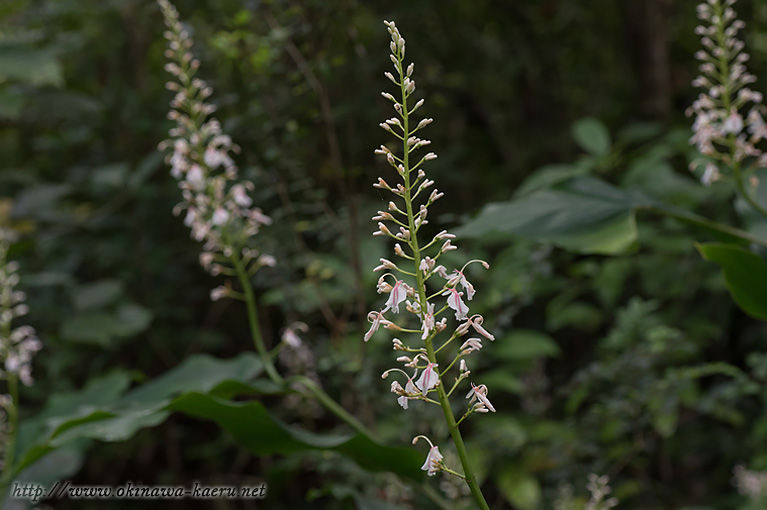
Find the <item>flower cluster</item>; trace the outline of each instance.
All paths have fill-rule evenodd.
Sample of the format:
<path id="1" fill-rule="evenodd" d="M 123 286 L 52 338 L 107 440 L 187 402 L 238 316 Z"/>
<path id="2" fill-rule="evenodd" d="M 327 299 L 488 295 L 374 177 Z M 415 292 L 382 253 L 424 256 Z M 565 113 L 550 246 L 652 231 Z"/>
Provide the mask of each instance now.
<path id="1" fill-rule="evenodd" d="M 215 275 L 227 270 L 222 263 L 236 257 L 254 271 L 260 267 L 274 265 L 275 261 L 271 256 L 262 254 L 248 246 L 248 240 L 257 234 L 262 226 L 270 224 L 272 220 L 254 205 L 249 193 L 255 188 L 251 182 L 238 180 L 238 170 L 231 155 L 239 149 L 223 131 L 220 122 L 212 117 L 215 107 L 205 101 L 212 95 L 212 89 L 202 79 L 195 77 L 200 63 L 191 53 L 192 39 L 179 20 L 178 12 L 168 0 L 158 0 L 167 28 L 164 34 L 168 42 L 166 57 L 170 60 L 164 68 L 174 77 L 165 86 L 175 93 L 168 117 L 177 124 L 169 131 L 170 139 L 161 143 L 161 149 L 172 149 L 167 159 L 173 177 L 177 179 L 183 200 L 173 211 L 177 214 L 185 213 L 184 223 L 190 227 L 192 238 L 205 243 L 200 258 L 202 266 Z M 214 300 L 227 294 L 227 288 L 218 288 L 213 291 L 211 296 Z"/>
<path id="2" fill-rule="evenodd" d="M 691 169 L 703 167 L 702 181 L 707 185 L 721 178 L 722 172 L 718 163 L 722 163 L 737 173 L 746 158 L 754 159 L 760 167 L 767 165 L 767 157 L 756 145 L 767 136 L 767 129 L 763 117 L 765 110 L 762 100 L 762 94 L 748 87 L 757 80 L 745 67 L 750 55 L 743 51 L 744 43 L 738 37 L 738 32 L 744 28 L 744 22 L 738 19 L 733 8 L 734 0 L 706 0 L 697 7 L 697 14 L 702 23 L 695 31 L 701 37 L 702 49 L 695 54 L 700 63 L 700 74 L 692 84 L 703 89 L 687 113 L 694 117 L 693 135 L 690 141 L 706 158 L 692 162 Z"/>
<path id="3" fill-rule="evenodd" d="M 742 465 L 737 465 L 733 471 L 733 481 L 739 493 L 748 497 L 754 500 L 762 500 L 767 497 L 767 472 L 763 471 L 753 471 L 748 469 Z"/>
<path id="4" fill-rule="evenodd" d="M 583 509 L 588 510 L 608 510 L 617 506 L 620 502 L 614 497 L 609 496 L 612 490 L 609 484 L 609 477 L 606 475 L 599 476 L 593 473 L 588 476 L 587 490 L 590 492 L 590 498 Z"/>
<path id="5" fill-rule="evenodd" d="M 41 350 L 42 346 L 33 328 L 27 325 L 13 327 L 14 320 L 27 314 L 28 308 L 24 302 L 26 297 L 23 292 L 16 290 L 19 280 L 17 263 L 7 259 L 10 244 L 15 239 L 15 235 L 12 231 L 0 228 L 0 359 L 3 363 L 0 367 L 0 379 L 7 380 L 12 377 L 17 378 L 25 385 L 30 386 L 33 382 L 31 371 L 31 360 L 35 353 Z"/>
<path id="6" fill-rule="evenodd" d="M 398 374 L 402 377 L 391 382 L 391 390 L 402 409 L 407 409 L 413 400 L 440 405 L 452 416 L 448 399 L 461 382 L 471 377 L 465 358 L 483 348 L 483 340 L 494 340 L 494 336 L 484 328 L 482 315 L 471 315 L 468 304 L 475 296 L 475 288 L 467 277 L 467 268 L 475 262 L 489 269 L 487 262 L 472 259 L 460 268 L 450 270 L 439 262 L 443 254 L 457 249 L 453 242 L 455 236 L 443 229 L 424 243 L 422 230 L 428 223 L 429 207 L 443 196 L 426 175 L 424 164 L 438 157 L 433 151 L 417 157 L 418 151 L 430 145 L 431 141 L 419 137 L 421 130 L 433 121 L 426 117 L 416 122 L 411 116 L 425 104 L 423 98 L 409 106 L 416 87 L 413 77 L 414 64 L 404 65 L 405 41 L 393 22 L 385 22 L 390 35 L 391 58 L 395 73 L 386 72 L 385 76 L 399 88 L 399 97 L 383 91 L 382 96 L 392 102 L 395 115 L 379 125 L 401 142 L 401 150 L 395 150 L 383 145 L 374 152 L 384 156 L 401 181 L 392 186 L 382 177 L 373 186 L 391 192 L 394 196 L 386 211 L 379 211 L 373 220 L 378 222 L 378 229 L 372 235 L 390 238 L 395 242 L 393 251 L 399 262 L 383 258 L 375 271 L 382 272 L 377 285 L 377 293 L 388 295 L 383 308 L 369 313 L 370 328 L 364 336 L 366 342 L 382 327 L 395 332 L 411 334 L 411 341 L 394 338 L 392 348 L 400 354 L 397 360 L 402 366 L 386 370 L 381 377 Z M 471 384 L 466 399 L 466 411 L 458 423 L 473 413 L 495 412 L 486 386 Z M 423 469 L 432 475 L 439 471 L 451 472 L 445 465 L 437 446 L 424 436 L 416 436 L 428 440 L 430 447 Z M 451 371 L 454 375 L 452 387 L 447 389 L 442 385 Z M 439 346 L 434 345 L 442 333 L 445 338 Z M 456 322 L 452 326 L 448 317 L 450 311 Z M 438 356 L 447 360 L 443 363 L 438 361 Z"/>

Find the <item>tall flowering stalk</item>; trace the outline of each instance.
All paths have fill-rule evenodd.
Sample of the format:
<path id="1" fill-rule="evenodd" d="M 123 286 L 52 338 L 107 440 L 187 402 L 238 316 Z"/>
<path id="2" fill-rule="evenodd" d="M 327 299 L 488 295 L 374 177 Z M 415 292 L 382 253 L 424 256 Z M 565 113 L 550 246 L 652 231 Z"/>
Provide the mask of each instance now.
<path id="1" fill-rule="evenodd" d="M 25 293 L 15 289 L 19 282 L 18 264 L 8 259 L 9 245 L 16 239 L 13 231 L 0 227 L 0 380 L 5 382 L 7 394 L 0 394 L 0 451 L 2 455 L 2 484 L 8 483 L 13 468 L 16 436 L 18 423 L 19 395 L 19 382 L 29 387 L 33 382 L 31 374 L 31 359 L 43 347 L 33 328 L 27 325 L 13 325 L 17 319 L 27 314 L 28 308 L 25 302 Z"/>
<path id="2" fill-rule="evenodd" d="M 229 287 L 217 287 L 211 291 L 211 298 L 215 300 L 225 297 L 239 298 L 245 301 L 254 344 L 268 374 L 276 383 L 283 380 L 276 370 L 261 334 L 251 276 L 262 267 L 275 265 L 275 258 L 258 252 L 251 244 L 262 226 L 272 222 L 259 208 L 255 207 L 249 193 L 254 187 L 250 181 L 238 181 L 238 170 L 230 154 L 238 149 L 229 136 L 223 133 L 220 122 L 211 115 L 216 108 L 205 100 L 212 95 L 212 89 L 196 75 L 200 63 L 191 53 L 192 39 L 179 20 L 178 12 L 168 0 L 158 0 L 167 28 L 164 35 L 168 42 L 166 69 L 174 78 L 165 85 L 175 93 L 168 117 L 176 122 L 162 148 L 173 148 L 166 161 L 171 165 L 171 174 L 178 182 L 183 201 L 173 210 L 177 214 L 185 213 L 184 223 L 191 229 L 191 237 L 204 243 L 200 261 L 203 267 L 214 275 L 222 274 L 236 276 L 242 286 L 242 294 Z"/>
<path id="3" fill-rule="evenodd" d="M 177 179 L 183 200 L 174 210 L 177 214 L 185 213 L 185 224 L 190 227 L 192 237 L 204 243 L 200 258 L 201 265 L 212 274 L 235 276 L 240 283 L 241 291 L 223 285 L 211 290 L 211 299 L 216 300 L 226 297 L 243 300 L 246 305 L 252 339 L 269 378 L 279 385 L 291 382 L 292 390 L 316 399 L 327 409 L 359 432 L 372 437 L 368 429 L 327 394 L 316 381 L 304 375 L 292 376 L 288 382 L 277 370 L 273 362 L 274 352 L 267 350 L 260 328 L 254 289 L 251 280 L 254 273 L 264 266 L 273 266 L 277 263 L 272 256 L 260 253 L 253 245 L 260 228 L 271 223 L 270 218 L 254 205 L 249 193 L 255 187 L 251 182 L 238 180 L 238 170 L 230 154 L 238 150 L 229 136 L 223 133 L 219 122 L 211 116 L 215 108 L 205 101 L 212 95 L 212 89 L 196 75 L 200 63 L 191 53 L 192 39 L 181 23 L 176 8 L 167 0 L 158 0 L 167 29 L 164 34 L 168 42 L 166 69 L 174 78 L 165 85 L 175 93 L 168 117 L 177 123 L 170 131 L 170 139 L 161 144 L 161 148 L 172 149 L 167 159 L 173 177 Z M 285 328 L 281 344 L 275 350 L 284 346 L 295 349 L 301 342 L 296 332 L 306 333 L 307 327 L 302 323 L 295 323 Z"/>
<path id="4" fill-rule="evenodd" d="M 745 23 L 738 19 L 733 7 L 735 0 L 706 0 L 697 6 L 697 14 L 702 24 L 696 27 L 696 33 L 701 36 L 702 49 L 696 53 L 701 74 L 692 84 L 703 89 L 687 113 L 694 116 L 693 135 L 690 141 L 707 159 L 693 162 L 691 168 L 703 166 L 702 180 L 706 185 L 725 177 L 733 178 L 739 192 L 748 203 L 761 213 L 767 215 L 767 209 L 756 201 L 747 187 L 746 180 L 753 188 L 759 184 L 752 173 L 758 168 L 767 166 L 767 157 L 757 145 L 767 137 L 767 129 L 763 117 L 765 111 L 762 94 L 748 87 L 757 80 L 745 67 L 750 55 L 744 51 L 744 42 L 738 38 L 738 33 L 745 27 Z"/>
<path id="5" fill-rule="evenodd" d="M 372 235 L 392 238 L 395 242 L 393 253 L 403 261 L 399 265 L 384 258 L 375 271 L 384 271 L 378 282 L 378 292 L 388 294 L 384 309 L 370 312 L 369 319 L 372 324 L 364 338 L 367 342 L 380 327 L 410 335 L 410 340 L 393 339 L 393 348 L 401 354 L 397 359 L 403 367 L 386 370 L 381 377 L 396 376 L 390 387 L 404 410 L 414 401 L 435 405 L 441 408 L 463 469 L 463 475 L 447 466 L 437 444 L 424 435 L 415 436 L 413 444 L 422 439 L 430 446 L 422 468 L 431 476 L 440 471 L 464 478 L 479 508 L 488 508 L 470 463 L 459 427 L 472 414 L 496 411 L 487 396 L 488 387 L 471 382 L 464 402 L 465 412 L 456 420 L 449 399 L 470 376 L 465 358 L 482 347 L 483 338 L 493 340 L 493 336 L 482 327 L 483 319 L 480 315 L 471 315 L 466 302 L 472 300 L 476 290 L 466 277 L 467 267 L 475 262 L 489 268 L 485 261 L 471 260 L 459 269 L 450 271 L 438 262 L 442 255 L 457 248 L 451 243 L 455 236 L 443 230 L 425 241 L 421 228 L 428 224 L 428 207 L 444 195 L 432 187 L 434 182 L 426 177 L 424 164 L 438 157 L 433 152 L 417 155 L 431 142 L 415 135 L 433 121 L 427 117 L 416 122 L 413 114 L 424 104 L 423 98 L 414 103 L 415 82 L 413 78 L 414 64 L 405 65 L 405 41 L 393 22 L 385 22 L 391 37 L 390 50 L 395 73 L 386 72 L 385 76 L 398 87 L 397 97 L 387 92 L 381 94 L 393 104 L 395 115 L 379 125 L 400 141 L 401 148 L 394 151 L 383 145 L 375 152 L 384 156 L 402 181 L 391 187 L 382 177 L 373 186 L 393 193 L 395 199 L 388 204 L 388 211 L 380 211 L 373 219 L 378 221 L 378 230 Z M 447 315 L 454 314 L 455 324 L 450 325 Z M 416 326 L 406 324 L 408 315 Z"/>

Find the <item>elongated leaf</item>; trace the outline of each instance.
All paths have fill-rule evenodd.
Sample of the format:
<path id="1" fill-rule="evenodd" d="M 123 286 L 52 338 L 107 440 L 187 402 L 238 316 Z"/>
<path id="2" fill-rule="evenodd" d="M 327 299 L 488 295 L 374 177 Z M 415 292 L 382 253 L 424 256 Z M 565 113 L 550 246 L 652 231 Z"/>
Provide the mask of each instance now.
<path id="1" fill-rule="evenodd" d="M 20 436 L 24 438 L 35 437 L 28 444 L 15 470 L 22 469 L 54 449 L 75 440 L 86 438 L 107 441 L 120 441 L 128 439 L 140 429 L 161 423 L 170 414 L 166 409 L 174 397 L 184 392 L 215 392 L 218 386 L 232 380 L 244 383 L 262 373 L 261 361 L 253 353 L 245 353 L 237 357 L 226 360 L 219 360 L 206 355 L 193 356 L 162 376 L 119 397 L 126 384 L 125 376 L 118 373 L 103 381 L 102 388 L 108 396 L 112 387 L 111 399 L 93 398 L 92 403 L 87 402 L 97 388 L 88 387 L 78 394 L 73 394 L 63 399 L 64 403 L 69 402 L 72 406 L 52 405 L 58 413 L 47 411 L 39 418 L 31 420 L 23 426 Z"/>
<path id="2" fill-rule="evenodd" d="M 394 448 L 383 445 L 362 434 L 334 435 L 316 434 L 286 424 L 271 415 L 259 401 L 233 402 L 225 399 L 237 394 L 256 394 L 263 385 L 252 380 L 262 372 L 262 365 L 255 355 L 247 353 L 228 360 L 220 360 L 206 356 L 194 356 L 167 373 L 107 403 L 102 402 L 96 405 L 82 405 L 82 399 L 72 396 L 63 400 L 81 404 L 65 409 L 60 415 L 46 414 L 26 427 L 35 434 L 35 439 L 27 444 L 16 467 L 17 471 L 34 463 L 54 450 L 83 440 L 124 441 L 143 428 L 155 426 L 163 422 L 174 411 L 215 422 L 237 442 L 254 454 L 280 454 L 311 450 L 331 450 L 345 455 L 366 469 L 377 471 L 389 471 L 409 479 L 421 479 L 421 454 L 410 448 Z M 274 392 L 276 388 L 266 385 L 268 392 Z M 91 394 L 87 388 L 82 394 Z M 115 379 L 115 386 L 122 382 Z"/>
<path id="3" fill-rule="evenodd" d="M 534 359 L 542 357 L 555 357 L 560 353 L 560 349 L 557 343 L 548 335 L 532 330 L 517 329 L 513 331 L 498 341 L 495 350 L 495 355 L 506 360 L 521 360 Z"/>
<path id="4" fill-rule="evenodd" d="M 384 446 L 361 434 L 349 435 L 320 435 L 289 426 L 271 416 L 261 403 L 253 401 L 244 403 L 232 402 L 199 393 L 187 393 L 176 399 L 168 408 L 198 417 L 213 420 L 223 429 L 230 433 L 237 442 L 253 453 L 261 455 L 319 449 L 324 449 L 337 451 L 349 457 L 364 468 L 373 471 L 390 471 L 402 476 L 413 479 L 420 479 L 423 473 L 420 469 L 421 455 L 411 448 L 396 448 Z"/>
<path id="5" fill-rule="evenodd" d="M 752 243 L 767 246 L 767 240 L 729 226 L 717 223 L 674 206 L 669 205 L 640 192 L 624 190 L 592 177 L 580 176 L 559 183 L 549 188 L 531 192 L 504 202 L 490 204 L 484 207 L 476 217 L 457 229 L 456 233 L 462 237 L 481 238 L 492 241 L 502 240 L 504 235 L 515 235 L 529 239 L 552 242 L 566 249 L 579 253 L 614 255 L 623 253 L 635 246 L 637 239 L 636 213 L 643 210 L 671 217 L 703 231 L 714 240 L 747 244 Z M 539 184 L 533 183 L 532 190 Z"/>
<path id="6" fill-rule="evenodd" d="M 508 467 L 496 475 L 496 481 L 503 495 L 509 503 L 522 510 L 534 510 L 540 508 L 542 497 L 542 493 L 539 482 L 531 475 L 516 467 Z"/>
<path id="7" fill-rule="evenodd" d="M 767 320 L 767 261 L 755 254 L 736 245 L 716 243 L 696 244 L 700 253 L 705 259 L 718 264 L 722 267 L 727 286 L 734 300 L 747 314 L 758 319 Z"/>
<path id="8" fill-rule="evenodd" d="M 517 235 L 531 239 L 550 241 L 577 252 L 588 253 L 613 254 L 624 252 L 634 245 L 637 237 L 635 207 L 651 205 L 651 200 L 643 195 L 630 193 L 591 177 L 578 177 L 552 188 L 534 192 L 508 202 L 491 204 L 485 207 L 477 217 L 458 229 L 457 234 L 466 237 L 478 237 L 491 232 L 498 232 Z"/>

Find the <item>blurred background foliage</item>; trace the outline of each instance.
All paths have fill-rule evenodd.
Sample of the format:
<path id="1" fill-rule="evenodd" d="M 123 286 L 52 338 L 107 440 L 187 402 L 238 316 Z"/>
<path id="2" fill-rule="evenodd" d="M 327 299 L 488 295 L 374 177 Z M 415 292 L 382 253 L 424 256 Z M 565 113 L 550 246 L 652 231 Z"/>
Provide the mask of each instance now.
<path id="1" fill-rule="evenodd" d="M 431 174 L 448 196 L 431 211 L 438 221 L 462 231 L 461 248 L 492 262 L 490 274 L 477 274 L 477 310 L 485 314 L 498 339 L 473 359 L 472 370 L 490 389 L 498 413 L 468 423 L 468 443 L 492 507 L 531 510 L 585 500 L 588 473 L 608 474 L 621 509 L 764 509 L 735 489 L 733 467 L 767 470 L 767 417 L 764 412 L 767 328 L 734 306 L 717 267 L 703 260 L 692 242 L 711 240 L 711 234 L 624 202 L 596 229 L 571 226 L 542 240 L 536 191 L 570 177 L 595 178 L 722 222 L 760 231 L 726 185 L 703 188 L 686 167 L 693 155 L 684 110 L 693 97 L 694 0 L 486 2 L 363 2 L 351 0 L 179 1 L 177 7 L 195 38 L 203 76 L 214 87 L 219 117 L 242 151 L 238 158 L 243 175 L 256 183 L 255 201 L 276 220 L 258 239 L 280 264 L 257 275 L 266 340 L 274 345 L 285 325 L 298 319 L 310 324 L 306 352 L 278 360 L 287 372 L 308 374 L 390 444 L 406 445 L 427 409 L 400 410 L 378 375 L 392 364 L 391 346 L 382 336 L 365 346 L 360 339 L 366 312 L 378 299 L 371 270 L 387 247 L 370 236 L 372 215 L 384 197 L 369 185 L 387 170 L 371 151 L 384 140 L 377 123 L 387 116 L 382 73 L 388 66 L 383 19 L 394 19 L 406 37 L 429 115 L 436 120 L 429 133 L 439 157 Z M 208 293 L 218 282 L 198 267 L 198 248 L 172 210 L 179 193 L 156 148 L 168 129 L 161 16 L 149 0 L 4 0 L 0 10 L 0 210 L 24 235 L 12 253 L 21 262 L 33 323 L 46 347 L 36 360 L 36 385 L 24 392 L 24 417 L 31 421 L 84 395 L 107 402 L 199 353 L 228 358 L 250 349 L 244 309 L 233 301 L 209 302 Z M 269 482 L 269 496 L 261 508 L 427 508 L 434 503 L 391 474 L 372 474 L 332 452 L 252 456 L 210 422 L 174 415 L 124 442 L 75 442 L 55 453 L 53 474 L 83 484 L 118 485 L 132 479 L 149 484 Z M 294 396 L 262 399 L 285 421 L 322 433 L 337 425 L 318 405 Z M 767 5 L 739 1 L 755 75 L 767 78 Z M 513 198 L 536 197 L 494 218 L 494 232 L 476 214 L 488 203 Z M 465 505 L 461 487 L 447 480 L 436 481 L 452 509 Z M 570 214 L 592 215 L 591 205 L 567 202 Z M 206 508 L 256 508 L 237 501 L 212 503 Z M 189 508 L 182 502 L 145 502 L 151 508 Z M 82 502 L 50 502 L 56 508 L 87 508 Z M 588 188 L 601 198 L 615 191 Z M 128 508 L 114 501 L 98 508 Z"/>

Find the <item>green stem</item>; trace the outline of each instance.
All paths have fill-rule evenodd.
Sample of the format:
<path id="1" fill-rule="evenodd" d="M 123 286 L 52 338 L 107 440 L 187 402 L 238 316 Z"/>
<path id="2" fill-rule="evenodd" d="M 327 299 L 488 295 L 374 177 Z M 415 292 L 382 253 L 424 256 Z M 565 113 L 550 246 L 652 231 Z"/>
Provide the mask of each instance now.
<path id="1" fill-rule="evenodd" d="M 423 273 L 420 270 L 421 254 L 418 241 L 411 195 L 409 156 L 409 148 L 407 141 L 410 136 L 409 127 L 409 113 L 407 103 L 407 93 L 405 89 L 403 67 L 403 55 L 398 51 L 400 85 L 402 101 L 403 135 L 403 175 L 405 191 L 404 196 L 410 234 L 409 244 L 413 253 L 413 262 L 415 270 L 419 303 L 422 315 L 427 309 L 427 300 Z M 460 432 L 458 428 L 446 393 L 440 377 L 437 387 L 437 391 L 441 408 L 465 474 L 465 480 L 478 507 L 484 510 L 489 510 L 489 506 L 485 500 L 469 461 L 467 451 Z M 428 360 L 432 363 L 436 363 L 436 356 L 431 335 L 425 339 Z"/>
<path id="2" fill-rule="evenodd" d="M 9 430 L 3 450 L 4 454 L 2 476 L 0 486 L 5 487 L 10 480 L 13 469 L 15 450 L 15 443 L 18 425 L 18 404 L 19 400 L 18 393 L 18 380 L 16 374 L 8 372 L 7 379 L 8 390 L 12 401 L 7 409 L 8 424 Z"/>
<path id="3" fill-rule="evenodd" d="M 252 339 L 257 352 L 267 373 L 272 381 L 278 384 L 283 384 L 283 378 L 277 371 L 270 355 L 266 348 L 260 328 L 255 298 L 251 282 L 239 256 L 236 252 L 231 258 L 236 273 L 243 290 Z"/>
<path id="4" fill-rule="evenodd" d="M 278 373 L 273 363 L 271 355 L 266 349 L 260 329 L 255 298 L 251 281 L 246 272 L 241 261 L 237 255 L 233 255 L 231 259 L 243 291 L 247 308 L 249 323 L 254 344 L 265 368 L 271 380 L 277 384 L 282 385 L 286 383 L 285 379 Z M 309 394 L 318 400 L 326 409 L 353 428 L 357 432 L 373 440 L 377 440 L 376 435 L 356 418 L 347 411 L 331 397 L 318 385 L 312 380 L 305 376 L 300 375 L 290 379 L 303 385 Z M 440 508 L 447 510 L 449 507 L 427 484 L 418 486 L 428 498 L 435 502 Z"/>
<path id="5" fill-rule="evenodd" d="M 375 440 L 375 435 L 363 424 L 348 412 L 322 389 L 316 382 L 305 376 L 298 376 L 292 379 L 303 385 L 318 401 L 339 418 L 344 421 L 359 433 L 369 437 Z"/>

